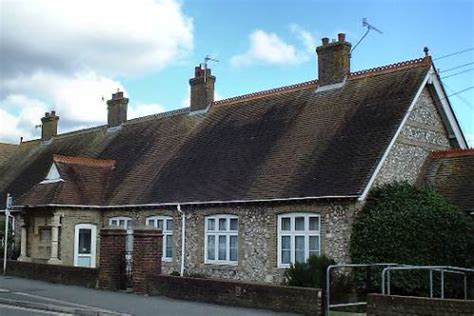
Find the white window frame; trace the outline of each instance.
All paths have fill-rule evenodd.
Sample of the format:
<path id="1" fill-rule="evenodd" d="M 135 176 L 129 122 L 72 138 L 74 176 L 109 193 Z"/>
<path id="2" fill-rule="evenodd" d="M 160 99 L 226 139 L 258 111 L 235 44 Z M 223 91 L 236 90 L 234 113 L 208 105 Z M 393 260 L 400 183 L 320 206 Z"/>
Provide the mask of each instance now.
<path id="1" fill-rule="evenodd" d="M 238 265 L 239 257 L 239 238 L 238 234 L 240 221 L 238 217 L 239 216 L 227 214 L 220 214 L 218 215 L 211 215 L 204 218 L 205 222 L 204 241 L 204 263 L 207 264 Z M 218 254 L 219 246 L 218 244 L 219 236 L 226 236 L 226 260 L 219 260 Z M 231 235 L 237 237 L 237 260 L 230 260 L 230 239 Z M 208 250 L 208 236 L 214 236 L 215 240 L 215 245 L 214 260 L 210 260 L 207 256 Z M 226 230 L 219 230 L 218 227 L 219 223 L 219 219 L 226 219 Z M 237 230 L 230 230 L 230 219 L 237 219 Z M 214 230 L 209 231 L 208 226 L 208 219 L 214 219 Z"/>
<path id="2" fill-rule="evenodd" d="M 152 220 L 155 221 L 154 227 L 158 228 L 157 223 L 158 219 L 159 220 L 163 221 L 163 228 L 162 232 L 163 236 L 162 249 L 162 261 L 169 262 L 173 261 L 174 250 L 175 252 L 173 241 L 173 229 L 169 230 L 167 226 L 167 220 L 171 220 L 172 222 L 172 226 L 174 229 L 174 224 L 173 217 L 167 216 L 153 216 L 146 218 L 146 225 L 151 227 L 150 223 Z M 166 257 L 167 252 L 166 251 L 166 247 L 168 238 L 169 239 L 171 239 L 171 248 L 172 256 L 170 257 Z"/>
<path id="3" fill-rule="evenodd" d="M 283 236 L 290 236 L 290 263 L 295 263 L 295 236 L 304 236 L 304 260 L 306 261 L 309 257 L 309 236 L 318 236 L 318 255 L 322 254 L 321 253 L 321 218 L 320 214 L 316 213 L 298 212 L 292 213 L 286 213 L 278 215 L 277 232 L 277 264 L 278 268 L 289 268 L 291 264 L 282 263 L 282 246 L 281 241 Z M 304 217 L 304 230 L 295 230 L 295 217 Z M 318 230 L 309 230 L 309 217 L 314 217 L 318 218 Z M 290 231 L 282 231 L 282 218 L 290 218 Z"/>
<path id="4" fill-rule="evenodd" d="M 79 266 L 78 264 L 79 258 L 80 256 L 89 257 L 91 258 L 91 263 L 90 267 L 95 269 L 96 265 L 96 254 L 97 232 L 97 228 L 95 224 L 77 224 L 76 226 L 75 224 L 74 241 L 74 266 Z M 86 229 L 91 230 L 91 251 L 90 255 L 84 254 L 79 254 L 79 231 L 82 229 Z"/>
<path id="5" fill-rule="evenodd" d="M 109 218 L 109 225 L 112 226 L 122 227 L 123 229 L 127 230 L 127 233 L 132 230 L 132 219 L 131 217 L 123 216 L 117 216 L 119 217 L 115 217 Z M 119 225 L 120 221 L 124 221 L 125 225 L 123 226 Z"/>

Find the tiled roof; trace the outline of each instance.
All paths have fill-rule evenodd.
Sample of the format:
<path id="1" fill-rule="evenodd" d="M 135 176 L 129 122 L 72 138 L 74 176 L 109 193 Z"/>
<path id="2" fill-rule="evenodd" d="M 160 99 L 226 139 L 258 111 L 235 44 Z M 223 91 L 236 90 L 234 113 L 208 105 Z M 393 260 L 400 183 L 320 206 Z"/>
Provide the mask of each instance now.
<path id="1" fill-rule="evenodd" d="M 437 191 L 445 197 L 452 203 L 464 210 L 469 211 L 474 211 L 474 149 L 454 149 L 456 150 L 437 151 L 432 153 L 425 165 L 424 172 L 421 176 L 421 183 L 431 185 Z"/>
<path id="2" fill-rule="evenodd" d="M 14 153 L 18 146 L 14 144 L 0 143 L 0 165 L 1 165 L 8 160 L 9 157 Z"/>
<path id="3" fill-rule="evenodd" d="M 56 137 L 48 145 L 37 142 L 23 143 L 5 166 L 0 166 L 0 193 L 10 192 L 17 199 L 44 178 L 53 160 L 53 155 L 58 155 L 113 160 L 116 164 L 101 203 L 105 205 L 119 205 L 186 202 L 236 201 L 337 196 L 357 196 L 361 194 L 408 109 L 431 65 L 424 59 L 361 74 L 352 74 L 341 88 L 316 92 L 317 82 L 313 81 L 216 102 L 208 113 L 189 115 L 188 111 L 181 110 L 126 122 L 121 128 L 111 132 L 104 126 Z"/>
<path id="4" fill-rule="evenodd" d="M 59 172 L 61 179 L 55 182 L 41 182 L 35 185 L 15 202 L 18 204 L 27 205 L 48 205 L 52 204 L 73 205 L 101 205 L 105 203 L 105 193 L 109 190 L 109 186 L 115 164 L 114 160 L 95 159 L 82 157 L 74 157 L 59 155 L 53 155 L 53 160 Z"/>

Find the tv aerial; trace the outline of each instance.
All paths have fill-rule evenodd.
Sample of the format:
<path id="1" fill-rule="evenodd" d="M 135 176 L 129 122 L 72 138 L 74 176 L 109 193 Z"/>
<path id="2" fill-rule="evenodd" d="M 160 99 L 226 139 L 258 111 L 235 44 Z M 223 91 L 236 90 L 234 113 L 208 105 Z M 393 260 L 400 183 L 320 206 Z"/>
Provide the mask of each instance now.
<path id="1" fill-rule="evenodd" d="M 371 30 L 373 30 L 379 33 L 379 34 L 383 34 L 384 33 L 373 25 L 369 23 L 367 18 L 363 18 L 362 21 L 362 26 L 367 28 L 366 32 L 364 34 L 361 38 L 354 46 L 351 50 L 350 53 L 352 53 L 360 43 L 361 43 Z"/>
<path id="2" fill-rule="evenodd" d="M 204 82 L 206 82 L 207 76 L 208 62 L 210 61 L 215 62 L 219 62 L 219 60 L 213 58 L 209 55 L 206 55 L 204 59 L 204 64 L 203 62 L 204 70 Z"/>

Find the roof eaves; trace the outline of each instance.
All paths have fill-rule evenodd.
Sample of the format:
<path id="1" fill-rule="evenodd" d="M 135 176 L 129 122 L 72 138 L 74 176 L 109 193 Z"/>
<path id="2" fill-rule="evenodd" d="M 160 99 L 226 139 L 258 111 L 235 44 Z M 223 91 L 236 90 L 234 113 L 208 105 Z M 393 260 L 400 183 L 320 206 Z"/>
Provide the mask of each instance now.
<path id="1" fill-rule="evenodd" d="M 188 205 L 199 205 L 222 204 L 234 204 L 251 203 L 274 202 L 294 201 L 315 200 L 340 199 L 356 199 L 360 197 L 360 195 L 343 195 L 339 196 L 335 195 L 335 196 L 302 197 L 288 198 L 279 198 L 257 199 L 240 200 L 206 201 L 178 202 L 152 203 L 134 204 L 112 205 L 85 205 L 63 204 L 55 204 L 33 205 L 14 205 L 15 208 L 51 207 L 83 208 L 87 207 L 88 208 L 100 209 L 103 208 L 128 208 L 151 207 L 165 206 Z"/>

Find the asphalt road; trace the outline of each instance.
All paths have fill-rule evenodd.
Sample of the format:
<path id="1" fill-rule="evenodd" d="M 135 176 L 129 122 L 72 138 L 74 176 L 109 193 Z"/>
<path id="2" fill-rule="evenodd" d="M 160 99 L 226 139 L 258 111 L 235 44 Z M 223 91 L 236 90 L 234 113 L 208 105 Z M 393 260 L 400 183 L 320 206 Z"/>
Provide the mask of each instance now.
<path id="1" fill-rule="evenodd" d="M 0 276 L 0 316 L 65 315 L 72 315 L 76 314 L 113 316 L 140 315 L 146 316 L 153 315 L 192 315 L 201 316 L 221 315 L 230 316 L 237 315 L 241 316 L 290 315 L 295 314 L 279 313 L 263 310 L 232 307 L 202 303 L 183 301 L 162 297 L 155 297 L 139 295 L 129 293 L 115 292 L 91 289 L 73 286 L 68 286 L 12 277 Z"/>

